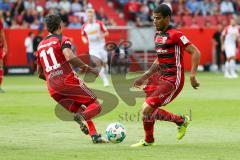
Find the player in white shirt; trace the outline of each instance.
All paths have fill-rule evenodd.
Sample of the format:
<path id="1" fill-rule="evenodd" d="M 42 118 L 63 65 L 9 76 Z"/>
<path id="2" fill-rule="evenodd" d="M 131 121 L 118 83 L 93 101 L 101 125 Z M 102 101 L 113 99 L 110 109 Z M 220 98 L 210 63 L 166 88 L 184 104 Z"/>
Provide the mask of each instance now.
<path id="1" fill-rule="evenodd" d="M 240 29 L 236 22 L 235 18 L 231 19 L 230 25 L 225 28 L 222 33 L 221 37 L 221 41 L 223 45 L 222 46 L 222 51 L 226 50 L 225 51 L 227 59 L 225 63 L 225 71 L 224 76 L 227 78 L 236 78 L 239 76 L 236 74 L 235 67 L 235 63 L 237 46 L 236 45 L 240 35 L 239 30 Z"/>
<path id="2" fill-rule="evenodd" d="M 102 21 L 96 20 L 95 16 L 95 12 L 93 9 L 89 9 L 86 11 L 87 17 L 87 21 L 82 27 L 82 40 L 85 44 L 88 43 L 89 45 L 89 53 L 93 62 L 99 69 L 99 75 L 103 81 L 105 87 L 110 85 L 107 77 L 107 71 L 106 67 L 107 67 L 108 54 L 105 50 L 104 48 L 105 44 L 105 37 L 109 35 L 109 33 L 106 28 Z"/>

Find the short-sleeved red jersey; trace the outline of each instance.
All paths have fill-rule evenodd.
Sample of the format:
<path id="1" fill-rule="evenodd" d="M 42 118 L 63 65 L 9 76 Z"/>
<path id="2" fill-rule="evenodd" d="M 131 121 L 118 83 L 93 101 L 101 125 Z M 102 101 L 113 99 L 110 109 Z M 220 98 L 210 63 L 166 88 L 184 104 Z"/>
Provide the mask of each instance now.
<path id="1" fill-rule="evenodd" d="M 164 32 L 156 32 L 155 39 L 155 48 L 157 53 L 159 64 L 162 70 L 161 79 L 165 79 L 169 81 L 173 82 L 177 84 L 184 79 L 184 69 L 183 56 L 185 47 L 192 43 L 183 35 L 183 33 L 176 29 L 170 26 L 169 26 L 167 30 Z"/>
<path id="2" fill-rule="evenodd" d="M 45 75 L 48 86 L 49 91 L 51 95 L 52 95 L 57 92 L 61 92 L 61 90 L 63 90 L 67 87 L 74 85 L 79 85 L 80 83 L 79 79 L 76 77 L 75 73 L 70 65 L 67 61 L 64 55 L 62 50 L 65 48 L 71 48 L 71 41 L 66 37 L 65 36 L 52 34 L 53 35 L 50 35 L 40 42 L 38 49 L 36 53 L 37 61 L 38 65 L 41 65 L 44 71 L 44 75 Z"/>

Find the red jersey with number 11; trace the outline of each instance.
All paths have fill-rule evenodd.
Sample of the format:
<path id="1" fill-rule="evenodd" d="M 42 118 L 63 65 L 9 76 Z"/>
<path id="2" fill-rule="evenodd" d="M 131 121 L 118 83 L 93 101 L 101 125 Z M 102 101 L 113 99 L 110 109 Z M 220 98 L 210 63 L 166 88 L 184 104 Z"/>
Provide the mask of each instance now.
<path id="1" fill-rule="evenodd" d="M 54 93 L 60 92 L 66 88 L 67 88 L 81 84 L 75 73 L 70 65 L 67 61 L 63 53 L 63 49 L 66 48 L 71 48 L 71 41 L 66 37 L 65 36 L 52 34 L 53 35 L 50 35 L 40 42 L 38 49 L 36 53 L 37 61 L 38 65 L 41 65 L 44 71 L 44 75 L 45 75 L 48 86 L 48 89 L 51 95 L 56 94 Z"/>

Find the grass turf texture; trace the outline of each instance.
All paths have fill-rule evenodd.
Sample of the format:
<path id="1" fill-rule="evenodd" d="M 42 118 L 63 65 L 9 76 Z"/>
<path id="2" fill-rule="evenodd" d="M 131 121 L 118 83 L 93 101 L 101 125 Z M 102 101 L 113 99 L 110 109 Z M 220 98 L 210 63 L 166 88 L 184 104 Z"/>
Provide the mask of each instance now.
<path id="1" fill-rule="evenodd" d="M 45 84 L 40 80 L 33 76 L 6 77 L 4 83 L 4 88 L 7 92 L 0 95 L 0 159 L 5 160 L 41 160 L 45 159 L 53 160 L 66 159 L 70 160 L 75 159 L 86 159 L 90 160 L 95 159 L 116 160 L 120 159 L 131 160 L 144 159 L 153 160 L 158 159 L 171 160 L 175 159 L 184 160 L 236 160 L 240 158 L 240 126 L 240 100 L 239 96 L 240 86 L 240 79 L 229 80 L 223 78 L 223 75 L 210 73 L 199 73 L 198 78 L 201 83 L 201 87 L 196 91 L 191 88 L 187 74 L 185 86 L 181 94 L 170 104 L 164 108 L 177 113 L 188 113 L 191 108 L 192 114 L 192 120 L 187 133 L 183 140 L 179 142 L 176 139 L 177 130 L 174 124 L 163 122 L 157 122 L 155 125 L 155 134 L 156 146 L 147 148 L 129 148 L 130 145 L 139 141 L 144 135 L 141 121 L 138 121 L 138 113 L 143 102 L 143 98 L 138 98 L 136 106 L 132 107 L 127 106 L 122 100 L 119 100 L 119 104 L 117 108 L 106 116 L 100 117 L 94 120 L 100 133 L 104 133 L 107 125 L 113 122 L 119 121 L 124 124 L 127 129 L 127 136 L 123 143 L 117 144 L 92 144 L 89 137 L 82 134 L 76 123 L 72 122 L 67 122 L 59 120 L 55 115 L 54 110 L 56 104 L 49 96 Z M 115 93 L 113 88 L 103 88 L 100 79 L 94 84 L 89 84 L 92 88 L 96 88 Z M 137 116 L 134 119 L 133 115 Z M 128 114 L 126 120 L 126 113 Z M 130 115 L 132 116 L 130 121 Z"/>

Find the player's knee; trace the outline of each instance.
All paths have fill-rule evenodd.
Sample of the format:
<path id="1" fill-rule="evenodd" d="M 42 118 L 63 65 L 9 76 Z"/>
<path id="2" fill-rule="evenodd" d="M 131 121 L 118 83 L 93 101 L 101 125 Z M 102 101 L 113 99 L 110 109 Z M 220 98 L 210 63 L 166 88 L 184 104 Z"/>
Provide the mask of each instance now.
<path id="1" fill-rule="evenodd" d="M 145 116 L 151 114 L 154 110 L 152 107 L 145 102 L 142 110 L 142 115 Z"/>

